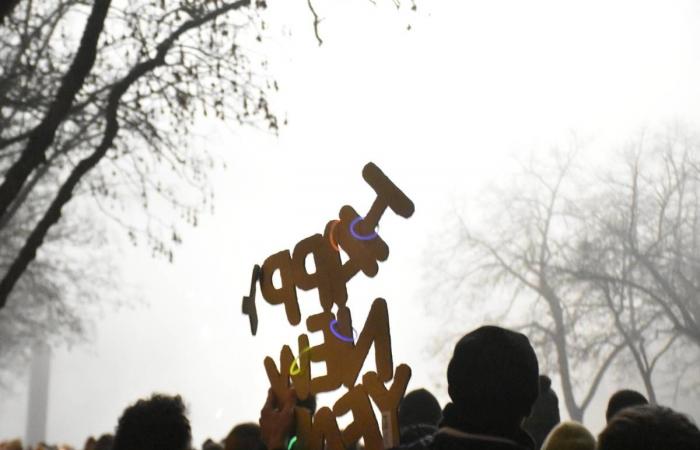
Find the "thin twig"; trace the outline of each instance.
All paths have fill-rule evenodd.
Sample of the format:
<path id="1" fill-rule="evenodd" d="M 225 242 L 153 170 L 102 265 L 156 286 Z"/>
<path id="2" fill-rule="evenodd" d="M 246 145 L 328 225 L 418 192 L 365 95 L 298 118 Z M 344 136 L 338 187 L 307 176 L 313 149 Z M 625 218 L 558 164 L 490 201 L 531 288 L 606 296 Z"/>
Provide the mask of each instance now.
<path id="1" fill-rule="evenodd" d="M 307 0 L 307 3 L 310 10 L 313 15 L 314 19 L 313 23 L 315 36 L 318 42 L 319 46 L 321 46 L 323 42 L 319 35 L 318 28 L 320 21 L 318 16 L 312 5 L 311 0 Z"/>

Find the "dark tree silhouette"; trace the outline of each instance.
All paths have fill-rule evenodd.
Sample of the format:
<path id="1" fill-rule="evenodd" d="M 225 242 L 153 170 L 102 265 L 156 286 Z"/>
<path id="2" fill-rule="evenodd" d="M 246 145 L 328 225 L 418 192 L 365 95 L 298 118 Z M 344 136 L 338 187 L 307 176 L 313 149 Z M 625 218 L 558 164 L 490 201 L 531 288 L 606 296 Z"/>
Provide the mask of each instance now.
<path id="1" fill-rule="evenodd" d="M 76 194 L 89 193 L 98 201 L 115 200 L 125 195 L 124 184 L 140 194 L 145 209 L 156 195 L 195 224 L 198 209 L 205 207 L 210 195 L 205 174 L 214 162 L 207 152 L 187 148 L 187 137 L 197 117 L 212 111 L 219 118 L 232 118 L 244 125 L 264 124 L 275 131 L 278 122 L 267 106 L 265 92 L 277 86 L 261 74 L 264 62 L 249 58 L 244 46 L 256 44 L 263 26 L 257 15 L 264 2 L 238 1 L 136 1 L 117 8 L 108 0 L 96 0 L 86 9 L 85 3 L 75 0 L 25 1 L 8 10 L 0 34 L 0 60 L 3 68 L 0 78 L 0 171 L 5 175 L 0 186 L 0 230 L 27 206 L 42 212 L 0 278 L 0 308 L 6 304 L 8 297 L 33 260 L 51 228 L 59 221 L 65 206 Z M 181 200 L 177 192 L 161 180 L 165 167 L 191 184 L 202 196 L 190 204 Z M 171 256 L 171 251 L 157 230 L 146 230 L 154 249 Z M 173 228 L 171 238 L 176 244 L 180 238 Z M 83 28 L 78 32 L 76 25 L 83 16 Z"/>

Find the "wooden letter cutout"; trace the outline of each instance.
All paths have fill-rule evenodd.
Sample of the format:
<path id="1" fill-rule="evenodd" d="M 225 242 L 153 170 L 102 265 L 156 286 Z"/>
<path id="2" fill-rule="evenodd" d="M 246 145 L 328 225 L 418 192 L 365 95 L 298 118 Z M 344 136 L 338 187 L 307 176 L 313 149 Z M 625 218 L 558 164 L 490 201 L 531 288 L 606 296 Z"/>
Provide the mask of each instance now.
<path id="1" fill-rule="evenodd" d="M 303 334 L 298 337 L 298 361 L 299 372 L 295 375 L 291 375 L 292 384 L 296 390 L 297 398 L 301 400 L 306 400 L 310 393 L 311 368 L 310 359 L 311 350 L 309 344 L 309 340 L 307 334 Z"/>
<path id="2" fill-rule="evenodd" d="M 393 212 L 402 217 L 407 218 L 411 216 L 415 209 L 414 204 L 374 163 L 370 162 L 363 169 L 363 177 L 368 184 L 373 188 L 377 196 L 365 218 L 359 225 L 359 232 L 363 234 L 373 231 L 387 207 L 391 208 Z"/>
<path id="3" fill-rule="evenodd" d="M 255 336 L 257 331 L 258 323 L 258 316 L 255 302 L 256 294 L 256 285 L 259 279 L 260 273 L 260 266 L 255 263 L 252 273 L 249 295 L 242 298 L 242 313 L 249 316 L 249 321 L 252 335 Z"/>
<path id="4" fill-rule="evenodd" d="M 411 368 L 404 363 L 396 367 L 393 383 L 388 391 L 375 372 L 369 372 L 363 375 L 363 385 L 375 404 L 381 412 L 383 417 L 388 414 L 389 427 L 387 431 L 389 435 L 384 437 L 384 444 L 385 448 L 392 448 L 399 445 L 399 435 L 398 410 L 399 404 L 405 393 L 409 381 L 411 377 Z"/>
<path id="5" fill-rule="evenodd" d="M 334 303 L 344 307 L 347 300 L 346 280 L 342 276 L 340 254 L 332 248 L 328 240 L 318 233 L 297 243 L 293 251 L 292 264 L 293 273 L 296 286 L 304 290 L 318 288 L 319 300 L 324 311 L 330 311 Z M 308 254 L 312 254 L 316 269 L 315 273 L 309 274 L 306 269 L 305 262 Z"/>
<path id="6" fill-rule="evenodd" d="M 299 373 L 295 375 L 290 375 L 290 370 L 295 359 L 289 346 L 285 345 L 280 352 L 280 366 L 279 371 L 272 357 L 265 357 L 264 364 L 270 385 L 277 397 L 282 398 L 290 385 L 290 376 L 296 391 L 297 397 L 301 400 L 308 398 L 310 391 L 310 353 L 308 337 L 304 334 L 298 337 L 299 360 L 297 362 L 299 369 Z"/>
<path id="7" fill-rule="evenodd" d="M 333 406 L 333 412 L 337 418 L 352 410 L 353 422 L 345 428 L 342 433 L 342 438 L 346 448 L 351 448 L 360 438 L 364 438 L 364 446 L 366 450 L 383 450 L 383 443 L 376 418 L 372 409 L 371 403 L 367 393 L 362 385 L 356 385 L 343 395 Z"/>
<path id="8" fill-rule="evenodd" d="M 316 362 L 325 362 L 326 368 L 326 374 L 322 376 L 316 377 L 311 379 L 311 393 L 316 394 L 322 392 L 329 392 L 338 389 L 342 384 L 342 373 L 344 365 L 343 358 L 351 351 L 352 343 L 342 341 L 335 336 L 330 329 L 330 322 L 336 318 L 331 312 L 324 312 L 307 317 L 307 328 L 309 332 L 323 331 L 323 343 L 311 348 L 310 353 L 311 361 Z M 336 327 L 337 332 L 341 329 L 339 323 Z"/>
<path id="9" fill-rule="evenodd" d="M 372 344 L 375 348 L 375 359 L 376 371 L 380 381 L 385 382 L 391 380 L 393 373 L 393 362 L 387 305 L 385 299 L 377 298 L 372 304 L 367 319 L 355 345 L 343 355 L 343 368 L 342 373 L 344 385 L 349 388 L 354 385 Z"/>
<path id="10" fill-rule="evenodd" d="M 346 205 L 341 208 L 339 215 L 340 222 L 335 228 L 335 234 L 338 244 L 347 254 L 349 259 L 343 266 L 343 277 L 347 280 L 351 279 L 360 269 L 367 277 L 373 277 L 377 274 L 378 268 L 377 261 L 385 261 L 389 255 L 389 249 L 387 245 L 380 236 L 370 240 L 360 240 L 355 238 L 350 231 L 351 223 L 360 215 L 350 206 Z M 357 232 L 358 224 L 355 230 Z"/>
<path id="11" fill-rule="evenodd" d="M 346 283 L 360 271 L 372 278 L 378 273 L 378 262 L 388 259 L 389 248 L 380 236 L 371 236 L 387 208 L 405 219 L 414 213 L 414 203 L 371 161 L 363 169 L 363 177 L 377 195 L 365 218 L 358 220 L 359 215 L 351 206 L 345 205 L 340 209 L 339 220 L 327 223 L 323 236 L 315 234 L 298 242 L 291 257 L 288 249 L 267 257 L 259 273 L 260 289 L 265 300 L 272 305 L 283 303 L 288 321 L 292 325 L 300 324 L 301 316 L 296 289 L 310 290 L 317 287 L 323 312 L 307 317 L 308 332 L 323 332 L 323 343 L 310 348 L 308 335 L 299 334 L 297 360 L 287 344 L 280 351 L 279 370 L 271 357 L 265 357 L 264 366 L 274 394 L 280 398 L 285 396 L 292 382 L 299 399 L 303 400 L 312 394 L 334 391 L 344 384 L 349 390 L 331 408 L 321 407 L 314 416 L 305 408 L 295 407 L 298 448 L 302 450 L 346 450 L 363 438 L 365 450 L 381 450 L 399 445 L 398 407 L 411 376 L 411 369 L 405 364 L 399 365 L 394 373 L 387 302 L 380 297 L 374 300 L 361 332 L 355 341 L 350 310 L 346 306 L 348 296 Z M 257 321 L 254 299 L 256 274 L 255 269 L 249 297 L 244 297 L 243 312 L 250 316 L 252 334 L 256 333 Z M 372 346 L 375 351 L 375 371 L 364 374 L 361 385 L 354 385 Z M 311 361 L 326 363 L 326 374 L 315 378 L 311 377 Z M 352 411 L 353 421 L 341 432 L 335 419 Z M 382 413 L 384 432 L 383 440 L 372 406 L 372 401 Z M 309 253 L 313 256 L 316 269 L 314 273 L 307 272 L 305 263 Z M 282 286 L 275 289 L 271 278 L 279 269 Z M 339 247 L 346 252 L 349 258 L 345 265 L 341 263 Z M 337 321 L 332 311 L 333 304 L 338 304 Z M 384 385 L 395 378 L 389 389 Z M 354 231 L 349 227 L 355 220 Z"/>
<path id="12" fill-rule="evenodd" d="M 324 407 L 318 410 L 312 419 L 311 412 L 305 408 L 297 407 L 295 410 L 297 441 L 296 448 L 306 450 L 345 450 L 342 439 L 341 434 L 334 415 L 328 407 Z"/>
<path id="13" fill-rule="evenodd" d="M 260 279 L 261 292 L 266 301 L 273 305 L 284 303 L 286 313 L 288 320 L 291 325 L 296 325 L 300 322 L 301 318 L 294 279 L 292 271 L 292 263 L 290 254 L 288 250 L 284 250 L 270 256 L 264 262 L 261 270 Z M 280 270 L 280 275 L 282 287 L 277 290 L 274 286 L 272 280 L 273 275 L 276 270 Z"/>
<path id="14" fill-rule="evenodd" d="M 264 359 L 264 364 L 270 385 L 274 392 L 277 398 L 284 398 L 285 393 L 289 388 L 289 370 L 294 358 L 290 348 L 288 345 L 284 345 L 280 352 L 280 369 L 278 370 L 274 360 L 269 356 Z"/>

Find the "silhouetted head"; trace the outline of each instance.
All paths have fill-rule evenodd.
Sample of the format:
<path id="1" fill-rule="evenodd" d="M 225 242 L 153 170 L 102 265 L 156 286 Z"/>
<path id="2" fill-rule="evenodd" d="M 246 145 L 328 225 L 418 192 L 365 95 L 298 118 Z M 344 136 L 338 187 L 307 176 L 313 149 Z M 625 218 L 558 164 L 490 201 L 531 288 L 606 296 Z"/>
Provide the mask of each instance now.
<path id="1" fill-rule="evenodd" d="M 114 442 L 114 435 L 106 433 L 100 436 L 98 440 L 96 441 L 94 446 L 94 450 L 112 450 Z"/>
<path id="2" fill-rule="evenodd" d="M 113 450 L 188 450 L 191 443 L 191 430 L 189 421 L 185 414 L 185 407 L 180 396 L 173 397 L 155 394 L 148 400 L 141 399 L 126 409 L 120 418 L 114 439 Z"/>
<path id="3" fill-rule="evenodd" d="M 0 450 L 22 450 L 23 448 L 21 440 L 17 439 L 13 439 L 15 440 L 3 441 L 5 442 L 0 442 Z"/>
<path id="4" fill-rule="evenodd" d="M 202 445 L 202 450 L 223 450 L 224 446 L 221 444 L 212 440 L 211 438 L 207 438 Z"/>
<path id="5" fill-rule="evenodd" d="M 700 430 L 684 415 L 676 412 L 669 408 L 649 405 L 642 405 L 625 408 L 614 415 L 599 436 L 598 445 L 598 450 L 700 450 Z"/>
<path id="6" fill-rule="evenodd" d="M 494 326 L 483 326 L 469 333 L 458 341 L 447 370 L 448 392 L 454 404 L 445 408 L 443 421 L 446 425 L 459 427 L 460 423 L 470 431 L 496 435 L 504 435 L 519 428 L 522 419 L 528 415 L 539 391 L 538 374 L 538 363 L 535 353 L 526 336 L 520 333 Z"/>
<path id="7" fill-rule="evenodd" d="M 522 426 L 531 436 L 535 442 L 535 448 L 540 448 L 547 436 L 551 431 L 560 421 L 560 417 L 558 405 L 558 397 L 551 388 L 551 379 L 545 375 L 539 375 L 539 394 L 532 408 L 530 416 L 526 418 Z"/>
<path id="8" fill-rule="evenodd" d="M 85 442 L 84 445 L 83 450 L 94 450 L 95 444 L 96 446 L 96 441 L 94 437 L 93 436 L 89 436 Z"/>
<path id="9" fill-rule="evenodd" d="M 649 403 L 647 399 L 640 393 L 634 390 L 624 389 L 616 392 L 610 397 L 606 412 L 606 419 L 608 423 L 616 413 L 625 408 L 632 406 L 645 405 Z"/>
<path id="10" fill-rule="evenodd" d="M 555 427 L 546 438 L 540 450 L 596 450 L 596 442 L 594 437 L 582 424 L 575 422 L 563 422 Z"/>
<path id="11" fill-rule="evenodd" d="M 430 392 L 425 389 L 420 389 L 409 392 L 399 404 L 398 419 L 401 427 L 419 424 L 425 424 L 437 426 L 441 419 L 442 415 L 441 408 L 436 398 Z"/>
<path id="12" fill-rule="evenodd" d="M 261 438 L 261 433 L 259 425 L 254 423 L 244 423 L 235 426 L 224 440 L 224 450 L 264 450 L 264 445 Z"/>

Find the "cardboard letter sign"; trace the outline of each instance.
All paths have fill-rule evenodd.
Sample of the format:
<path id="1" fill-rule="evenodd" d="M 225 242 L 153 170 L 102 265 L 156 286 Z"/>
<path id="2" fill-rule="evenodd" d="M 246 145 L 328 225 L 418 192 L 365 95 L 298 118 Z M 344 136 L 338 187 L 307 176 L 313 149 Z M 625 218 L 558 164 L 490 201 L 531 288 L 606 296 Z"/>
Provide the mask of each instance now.
<path id="1" fill-rule="evenodd" d="M 405 219 L 414 213 L 414 204 L 375 164 L 367 163 L 362 173 L 364 179 L 377 195 L 364 218 L 352 206 L 344 205 L 339 209 L 339 217 L 326 223 L 323 235 L 314 234 L 299 241 L 292 250 L 282 250 L 267 257 L 259 271 L 254 269 L 250 294 L 244 298 L 243 312 L 250 316 L 251 329 L 254 335 L 259 321 L 255 307 L 255 283 L 259 279 L 262 296 L 271 305 L 283 304 L 288 323 L 295 326 L 301 323 L 302 314 L 297 295 L 297 288 L 306 291 L 317 289 L 321 310 L 307 314 L 306 329 L 309 333 L 322 333 L 323 342 L 310 348 L 307 334 L 299 334 L 295 354 L 288 345 L 283 346 L 279 356 L 279 367 L 272 357 L 265 358 L 264 365 L 271 388 L 280 397 L 293 385 L 299 399 L 304 400 L 310 395 L 337 390 L 343 386 L 347 389 L 331 408 L 322 407 L 313 415 L 306 408 L 296 407 L 297 439 L 294 450 L 346 450 L 362 439 L 366 450 L 381 450 L 399 445 L 398 404 L 405 393 L 412 371 L 403 363 L 394 370 L 387 303 L 383 298 L 375 298 L 358 336 L 348 305 L 347 282 L 360 271 L 371 278 L 379 272 L 379 262 L 387 261 L 390 248 L 375 230 L 387 208 Z M 363 365 L 374 348 L 374 370 L 363 374 L 360 384 L 356 384 Z M 326 375 L 315 376 L 311 373 L 311 362 L 325 363 Z M 352 422 L 343 430 L 338 429 L 337 416 L 352 415 Z M 308 273 L 305 263 L 310 254 L 316 266 L 314 273 Z M 373 410 L 373 405 L 381 412 L 382 424 L 380 428 Z M 282 284 L 276 287 L 272 278 L 277 271 Z M 349 257 L 345 263 L 341 262 L 340 250 Z"/>

